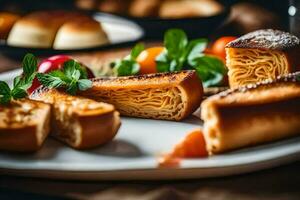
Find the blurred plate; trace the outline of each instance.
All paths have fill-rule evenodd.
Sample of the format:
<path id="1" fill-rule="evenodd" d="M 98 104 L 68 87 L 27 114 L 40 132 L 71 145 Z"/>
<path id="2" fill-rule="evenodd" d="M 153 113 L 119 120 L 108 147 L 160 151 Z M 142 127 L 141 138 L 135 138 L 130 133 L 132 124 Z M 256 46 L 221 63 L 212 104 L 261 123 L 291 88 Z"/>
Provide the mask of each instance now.
<path id="1" fill-rule="evenodd" d="M 300 159 L 300 137 L 288 139 L 231 152 L 220 155 L 215 155 L 207 158 L 191 159 L 183 159 L 179 168 L 158 168 L 158 155 L 169 151 L 189 132 L 202 126 L 201 121 L 196 116 L 191 116 L 183 121 L 179 122 L 122 117 L 122 125 L 115 139 L 107 145 L 94 149 L 82 151 L 75 150 L 51 138 L 47 139 L 44 145 L 38 152 L 30 154 L 21 154 L 4 152 L 0 152 L 0 174 L 6 174 L 61 179 L 90 180 L 151 180 L 174 179 L 189 179 L 224 176 L 239 174 L 256 171 L 281 165 L 295 161 Z M 0 74 L 0 79 L 11 83 L 13 77 L 21 72 L 20 70 Z"/>
<path id="2" fill-rule="evenodd" d="M 96 47 L 80 49 L 66 50 L 57 50 L 50 48 L 33 48 L 15 47 L 7 45 L 5 41 L 2 40 L 0 43 L 0 52 L 9 56 L 17 58 L 22 58 L 26 53 L 30 52 L 38 56 L 42 56 L 68 53 L 81 52 L 85 52 L 92 51 L 101 50 L 119 47 L 128 46 L 133 44 L 142 39 L 144 35 L 144 31 L 140 26 L 133 22 L 127 19 L 109 14 L 99 13 L 94 14 L 94 18 L 98 21 L 102 23 L 103 28 L 106 32 L 112 44 L 103 45 Z"/>

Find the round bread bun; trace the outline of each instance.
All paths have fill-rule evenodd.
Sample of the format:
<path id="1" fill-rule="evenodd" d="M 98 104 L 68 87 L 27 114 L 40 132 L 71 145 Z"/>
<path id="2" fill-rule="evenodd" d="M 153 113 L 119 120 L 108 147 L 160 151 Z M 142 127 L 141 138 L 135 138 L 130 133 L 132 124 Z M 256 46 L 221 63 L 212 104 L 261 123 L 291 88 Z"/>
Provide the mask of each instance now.
<path id="1" fill-rule="evenodd" d="M 13 25 L 20 17 L 21 16 L 12 13 L 4 12 L 0 12 L 0 39 L 6 39 Z"/>
<path id="2" fill-rule="evenodd" d="M 215 15 L 223 10 L 223 6 L 219 3 L 217 1 L 211 0 L 168 0 L 163 2 L 160 8 L 159 12 L 159 16 L 162 18 L 170 18 L 170 19 L 198 17 L 206 17 Z"/>
<path id="3" fill-rule="evenodd" d="M 9 45 L 13 46 L 30 47 L 49 48 L 52 46 L 56 33 L 59 27 L 66 21 L 71 19 L 73 17 L 70 13 L 62 11 L 42 11 L 38 12 L 34 12 L 19 19 L 14 25 L 8 37 L 7 42 Z"/>
<path id="4" fill-rule="evenodd" d="M 93 47 L 109 43 L 108 37 L 102 28 L 101 24 L 91 18 L 87 19 L 79 19 L 75 21 L 65 23 L 65 24 L 61 26 L 57 33 L 54 43 L 53 48 L 56 49 L 77 49 Z"/>
<path id="5" fill-rule="evenodd" d="M 146 0 L 148 1 L 142 0 L 133 0 L 132 4 L 130 6 L 129 13 L 131 16 L 138 17 L 143 17 L 156 16 L 161 2 L 160 0 Z"/>

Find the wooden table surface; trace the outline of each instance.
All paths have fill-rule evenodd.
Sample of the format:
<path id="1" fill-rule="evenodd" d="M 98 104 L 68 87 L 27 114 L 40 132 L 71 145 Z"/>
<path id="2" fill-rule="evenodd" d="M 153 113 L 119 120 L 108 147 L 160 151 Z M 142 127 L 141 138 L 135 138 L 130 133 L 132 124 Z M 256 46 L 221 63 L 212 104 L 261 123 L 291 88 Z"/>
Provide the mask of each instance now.
<path id="1" fill-rule="evenodd" d="M 175 200 L 183 199 L 218 200 L 250 200 L 254 199 L 265 200 L 300 200 L 300 161 L 291 164 L 267 170 L 243 175 L 219 178 L 192 180 L 175 181 L 137 182 L 94 182 L 64 181 L 8 176 L 0 175 L 0 199 L 56 199 L 60 197 L 74 199 L 100 199 L 109 200 L 120 199 L 133 200 L 137 199 L 148 200 L 162 200 L 166 199 Z M 19 66 L 19 62 L 12 60 L 0 55 L 0 73 Z"/>

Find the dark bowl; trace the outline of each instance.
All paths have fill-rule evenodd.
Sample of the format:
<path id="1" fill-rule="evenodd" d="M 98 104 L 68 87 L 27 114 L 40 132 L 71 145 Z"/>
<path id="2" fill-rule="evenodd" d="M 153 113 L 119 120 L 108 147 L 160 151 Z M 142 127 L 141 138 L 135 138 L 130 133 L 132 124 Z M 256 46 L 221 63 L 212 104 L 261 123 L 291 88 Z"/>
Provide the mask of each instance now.
<path id="1" fill-rule="evenodd" d="M 221 12 L 216 15 L 208 17 L 196 17 L 192 18 L 172 19 L 163 19 L 155 17 L 147 17 L 143 18 L 133 17 L 128 16 L 127 18 L 135 22 L 143 28 L 145 32 L 145 38 L 152 40 L 159 40 L 163 39 L 164 32 L 172 28 L 176 28 L 183 29 L 187 34 L 190 38 L 205 37 L 209 35 L 215 31 L 227 18 L 230 12 L 229 8 L 225 6 L 222 12 Z"/>

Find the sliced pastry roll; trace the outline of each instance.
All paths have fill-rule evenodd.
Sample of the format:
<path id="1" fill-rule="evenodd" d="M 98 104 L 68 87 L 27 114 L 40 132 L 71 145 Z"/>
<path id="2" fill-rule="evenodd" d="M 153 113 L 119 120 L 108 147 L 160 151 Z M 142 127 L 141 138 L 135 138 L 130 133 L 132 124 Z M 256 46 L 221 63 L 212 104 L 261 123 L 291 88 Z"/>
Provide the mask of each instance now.
<path id="1" fill-rule="evenodd" d="M 212 154 L 221 153 L 226 151 L 276 140 L 296 135 L 300 135 L 300 73 L 295 74 L 291 74 L 279 77 L 275 80 L 266 80 L 257 84 L 252 84 L 220 93 L 207 99 L 202 103 L 201 110 L 201 117 L 204 121 L 204 134 L 208 151 Z"/>
<path id="2" fill-rule="evenodd" d="M 52 129 L 51 134 L 57 139 L 77 149 L 82 149 L 95 147 L 106 143 L 112 140 L 116 134 L 120 126 L 119 112 L 115 111 L 114 106 L 104 103 L 97 102 L 92 100 L 81 97 L 72 96 L 57 90 L 41 87 L 34 92 L 31 96 L 31 98 L 48 103 L 52 105 Z"/>
<path id="3" fill-rule="evenodd" d="M 99 101 L 101 101 L 113 104 L 122 115 L 145 118 L 172 120 L 180 120 L 186 117 L 195 111 L 200 105 L 202 99 L 203 91 L 202 84 L 195 71 L 179 71 L 181 72 L 152 74 L 126 77 L 102 78 L 93 79 L 93 87 L 86 91 L 81 92 L 80 95 Z"/>
<path id="4" fill-rule="evenodd" d="M 50 116 L 51 110 L 49 104 L 44 103 L 27 99 L 20 100 L 12 100 L 9 104 L 4 106 L 0 105 L 0 149 L 2 150 L 24 152 L 29 152 L 38 150 L 41 147 L 49 133 L 50 129 Z"/>
<path id="5" fill-rule="evenodd" d="M 259 30 L 245 35 L 229 43 L 226 47 L 226 65 L 229 70 L 228 74 L 230 87 L 235 87 L 258 82 L 269 78 L 274 79 L 278 76 L 287 74 L 296 70 L 300 63 L 298 57 L 300 50 L 299 46 L 300 42 L 297 37 L 283 31 L 267 29 L 268 30 Z"/>

